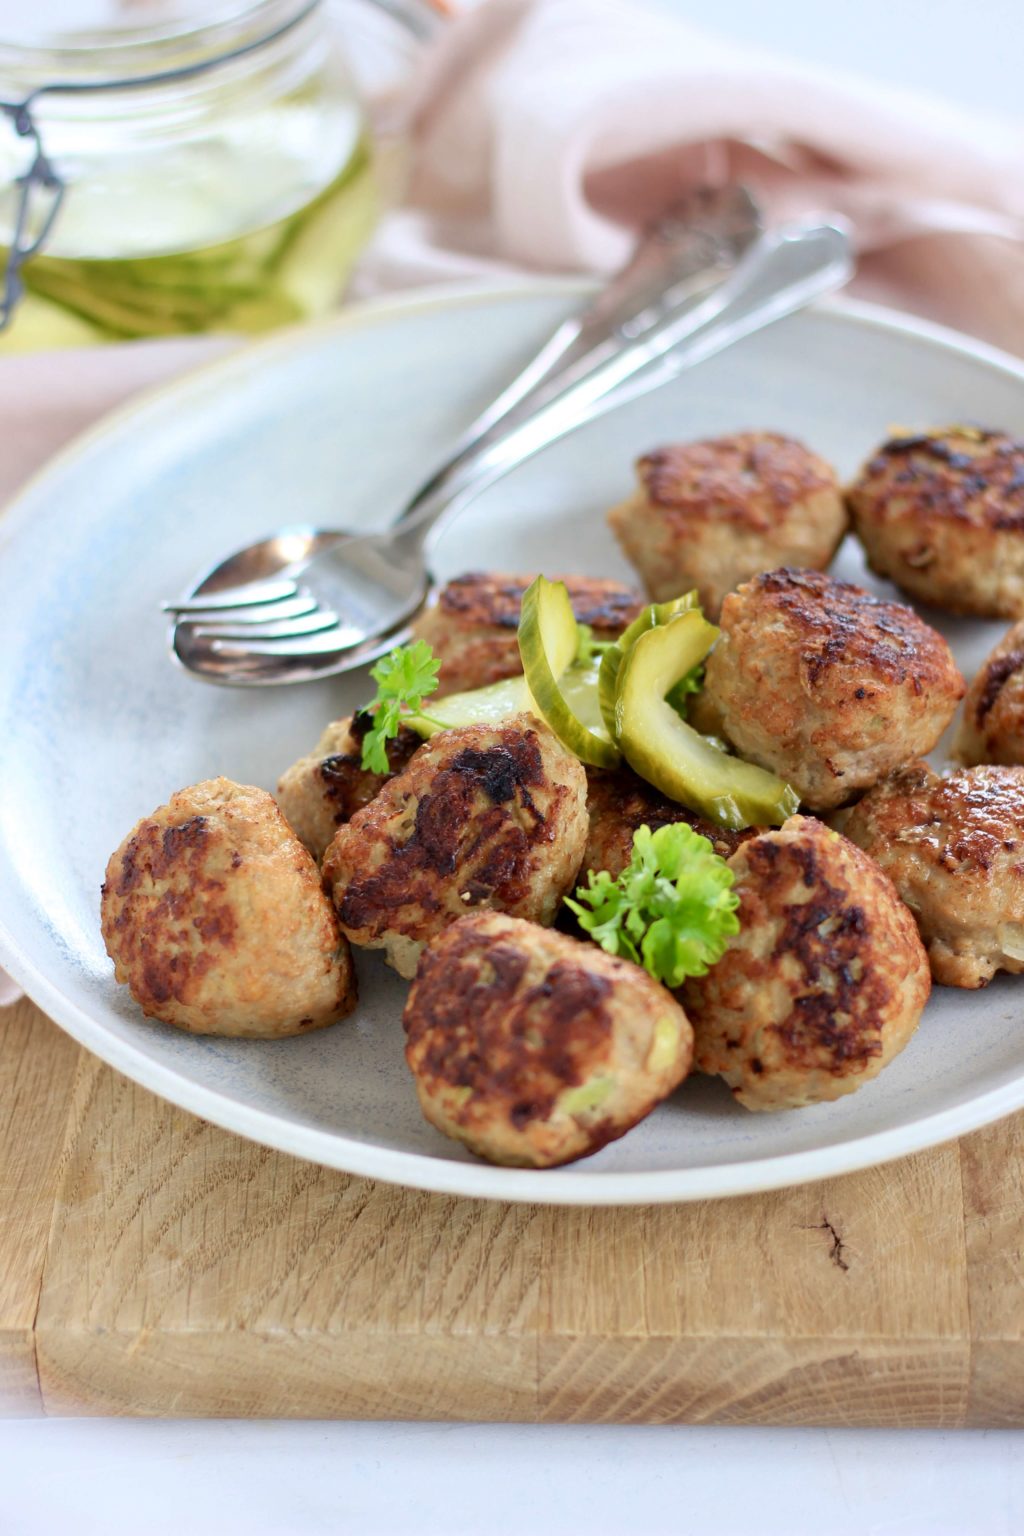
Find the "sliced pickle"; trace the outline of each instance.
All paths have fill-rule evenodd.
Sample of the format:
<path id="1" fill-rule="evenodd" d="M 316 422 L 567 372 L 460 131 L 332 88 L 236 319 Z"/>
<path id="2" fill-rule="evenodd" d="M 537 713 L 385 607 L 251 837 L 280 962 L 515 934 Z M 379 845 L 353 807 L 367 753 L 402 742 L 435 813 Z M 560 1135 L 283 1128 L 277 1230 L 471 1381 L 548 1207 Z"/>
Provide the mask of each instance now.
<path id="1" fill-rule="evenodd" d="M 533 703 L 524 675 L 519 675 L 476 689 L 456 693 L 426 702 L 430 718 L 415 716 L 402 721 L 423 738 L 428 739 L 439 731 L 479 723 L 496 723 L 524 712 L 533 712 Z"/>
<path id="2" fill-rule="evenodd" d="M 649 630 L 665 624 L 680 613 L 699 609 L 699 593 L 694 589 L 678 598 L 659 604 L 647 604 L 612 646 L 603 653 L 598 681 L 598 694 L 603 720 L 612 740 L 616 740 L 615 702 L 617 697 L 619 672 L 626 654 L 638 638 Z"/>
<path id="3" fill-rule="evenodd" d="M 728 829 L 741 830 L 749 825 L 779 825 L 795 812 L 800 800 L 792 788 L 770 772 L 727 754 L 684 722 L 666 697 L 678 682 L 707 656 L 719 633 L 698 611 L 683 612 L 664 625 L 648 630 L 636 640 L 620 668 L 616 709 L 617 738 L 624 756 L 635 771 L 671 798 Z"/>
<path id="4" fill-rule="evenodd" d="M 666 624 L 680 613 L 696 610 L 700 608 L 698 591 L 694 589 L 677 598 L 658 604 L 648 604 L 623 632 L 617 643 L 624 653 L 629 650 L 638 637 L 650 629 Z"/>
<path id="5" fill-rule="evenodd" d="M 578 715 L 563 681 L 579 649 L 579 631 L 565 584 L 539 576 L 523 595 L 518 633 L 520 653 L 527 683 L 537 711 L 563 744 L 583 762 L 594 766 L 610 768 L 618 764 L 621 757 L 600 722 L 600 710 L 593 712 L 590 694 L 596 700 L 596 687 L 584 691 L 592 723 L 598 729 L 591 729 Z M 590 672 L 596 686 L 596 679 L 591 667 Z"/>
<path id="6" fill-rule="evenodd" d="M 536 708 L 524 675 L 519 675 L 473 690 L 469 690 L 427 701 L 429 716 L 407 717 L 403 722 L 427 740 L 439 731 L 479 723 L 497 723 L 521 713 L 536 713 Z M 585 663 L 574 663 L 562 676 L 560 687 L 569 706 L 583 726 L 607 740 L 598 702 L 597 689 L 598 666 L 595 659 Z"/>
<path id="7" fill-rule="evenodd" d="M 617 736 L 617 725 L 615 711 L 619 673 L 626 653 L 620 641 L 611 644 L 602 656 L 598 676 L 598 699 L 604 725 L 613 741 Z"/>

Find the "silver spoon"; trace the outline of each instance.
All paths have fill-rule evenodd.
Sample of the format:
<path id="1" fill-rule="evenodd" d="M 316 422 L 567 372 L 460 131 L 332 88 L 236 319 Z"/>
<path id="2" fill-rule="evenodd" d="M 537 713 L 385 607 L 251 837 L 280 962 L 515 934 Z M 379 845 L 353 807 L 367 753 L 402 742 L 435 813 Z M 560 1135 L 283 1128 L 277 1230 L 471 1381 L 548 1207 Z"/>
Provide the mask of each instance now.
<path id="1" fill-rule="evenodd" d="M 207 578 L 193 599 L 167 606 L 177 616 L 173 644 L 180 661 L 212 681 L 264 686 L 325 676 L 359 666 L 396 643 L 426 600 L 430 586 L 425 556 L 438 532 L 478 492 L 547 445 L 620 404 L 648 392 L 699 361 L 845 283 L 854 270 L 849 236 L 840 224 L 803 221 L 760 235 L 711 293 L 670 307 L 634 337 L 617 337 L 595 364 L 589 359 L 543 386 L 543 398 L 520 411 L 517 400 L 500 424 L 438 474 L 387 533 L 359 536 L 292 528 L 239 552 Z"/>

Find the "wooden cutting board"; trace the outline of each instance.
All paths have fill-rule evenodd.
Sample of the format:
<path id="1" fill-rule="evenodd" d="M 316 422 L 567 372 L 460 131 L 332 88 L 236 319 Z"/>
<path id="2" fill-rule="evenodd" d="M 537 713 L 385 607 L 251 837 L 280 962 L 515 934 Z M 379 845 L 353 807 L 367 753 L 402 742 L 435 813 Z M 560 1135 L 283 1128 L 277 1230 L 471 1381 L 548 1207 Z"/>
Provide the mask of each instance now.
<path id="1" fill-rule="evenodd" d="M 0 1012 L 0 1409 L 9 1414 L 103 1414 L 934 1426 L 1024 1424 L 1024 1117 L 888 1167 L 783 1193 L 687 1206 L 591 1211 L 494 1204 L 409 1192 L 320 1169 L 237 1139 L 157 1100 L 81 1050 L 27 1001 Z"/>

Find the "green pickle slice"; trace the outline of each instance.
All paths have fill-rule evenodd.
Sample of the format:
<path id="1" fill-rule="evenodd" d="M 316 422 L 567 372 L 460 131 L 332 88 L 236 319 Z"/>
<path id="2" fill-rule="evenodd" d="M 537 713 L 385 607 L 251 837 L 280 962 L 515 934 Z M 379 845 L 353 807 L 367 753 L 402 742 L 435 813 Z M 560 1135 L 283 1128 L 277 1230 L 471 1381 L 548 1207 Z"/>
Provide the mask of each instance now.
<path id="1" fill-rule="evenodd" d="M 694 589 L 678 598 L 659 604 L 647 604 L 612 646 L 606 650 L 602 658 L 598 679 L 598 695 L 601 712 L 606 728 L 613 741 L 617 741 L 617 727 L 615 711 L 619 676 L 625 656 L 639 637 L 650 630 L 667 623 L 680 613 L 699 609 L 699 593 Z"/>
<path id="2" fill-rule="evenodd" d="M 519 674 L 492 684 L 427 701 L 428 716 L 409 716 L 402 721 L 426 740 L 442 730 L 474 724 L 499 723 L 522 713 L 538 713 L 524 674 Z M 597 696 L 597 662 L 571 664 L 560 680 L 560 689 L 571 711 L 586 729 L 599 733 L 603 727 Z"/>
<path id="3" fill-rule="evenodd" d="M 610 645 L 602 656 L 598 672 L 598 701 L 605 728 L 613 741 L 617 739 L 617 725 L 615 709 L 618 690 L 618 681 L 620 669 L 626 653 L 620 641 Z"/>
<path id="4" fill-rule="evenodd" d="M 621 635 L 617 643 L 624 653 L 629 650 L 638 638 L 649 630 L 666 624 L 681 613 L 700 609 L 698 591 L 694 589 L 677 598 L 658 604 L 653 603 L 646 606 Z"/>
<path id="5" fill-rule="evenodd" d="M 768 771 L 727 754 L 687 724 L 666 699 L 674 686 L 705 658 L 720 633 L 698 610 L 682 612 L 665 624 L 648 629 L 637 638 L 620 666 L 615 710 L 618 741 L 624 756 L 635 771 L 671 798 L 731 831 L 754 825 L 779 825 L 795 812 L 800 801 L 793 788 Z"/>
<path id="6" fill-rule="evenodd" d="M 597 701 L 596 671 L 593 667 L 574 669 L 571 687 L 566 679 L 579 648 L 579 631 L 565 584 L 538 576 L 523 596 L 518 634 L 521 659 L 535 709 L 569 750 L 586 764 L 606 768 L 615 768 L 621 758 L 605 727 Z M 590 681 L 578 687 L 578 671 L 586 674 Z M 588 717 L 585 721 L 577 711 L 585 708 Z"/>
<path id="7" fill-rule="evenodd" d="M 480 688 L 451 694 L 437 699 L 428 699 L 425 703 L 430 718 L 417 716 L 407 718 L 402 722 L 427 740 L 439 731 L 480 723 L 498 723 L 521 713 L 533 711 L 533 704 L 525 677 L 520 674 Z"/>

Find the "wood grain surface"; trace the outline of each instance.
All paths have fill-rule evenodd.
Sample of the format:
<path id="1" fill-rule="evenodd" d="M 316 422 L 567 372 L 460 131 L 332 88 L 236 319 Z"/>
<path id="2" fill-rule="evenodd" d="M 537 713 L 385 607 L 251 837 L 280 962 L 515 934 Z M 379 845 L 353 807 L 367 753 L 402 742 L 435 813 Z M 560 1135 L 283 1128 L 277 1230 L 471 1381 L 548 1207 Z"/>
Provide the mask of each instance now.
<path id="1" fill-rule="evenodd" d="M 780 1193 L 676 1207 L 581 1210 L 494 1204 L 412 1192 L 341 1175 L 241 1141 L 158 1100 L 79 1049 L 27 1001 L 0 1013 L 0 1412 L 14 1413 L 880 1425 L 1024 1424 L 1024 1117 L 885 1168 Z"/>

